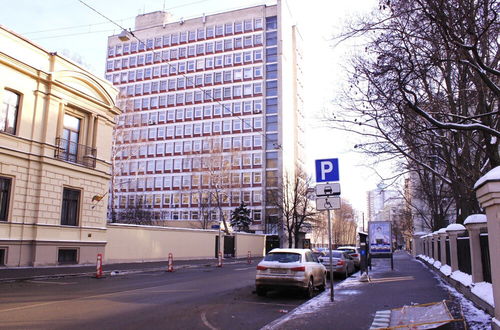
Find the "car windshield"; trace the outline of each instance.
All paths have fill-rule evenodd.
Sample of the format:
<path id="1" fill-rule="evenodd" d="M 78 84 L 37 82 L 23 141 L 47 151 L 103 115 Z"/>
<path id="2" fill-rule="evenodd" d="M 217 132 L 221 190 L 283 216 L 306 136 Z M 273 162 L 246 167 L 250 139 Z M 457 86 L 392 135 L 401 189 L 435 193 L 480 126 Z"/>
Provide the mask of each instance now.
<path id="1" fill-rule="evenodd" d="M 340 258 L 342 257 L 342 253 L 341 252 L 333 251 L 332 253 L 332 257 L 335 258 Z M 327 251 L 326 256 L 327 257 L 329 257 L 329 253 Z"/>
<path id="2" fill-rule="evenodd" d="M 282 263 L 287 263 L 296 262 L 300 261 L 301 257 L 301 255 L 296 253 L 276 252 L 274 253 L 270 253 L 263 259 L 266 261 L 276 261 Z"/>
<path id="3" fill-rule="evenodd" d="M 341 249 L 341 250 L 346 252 L 349 253 L 355 253 L 357 252 L 353 249 L 343 248 L 345 249 Z"/>

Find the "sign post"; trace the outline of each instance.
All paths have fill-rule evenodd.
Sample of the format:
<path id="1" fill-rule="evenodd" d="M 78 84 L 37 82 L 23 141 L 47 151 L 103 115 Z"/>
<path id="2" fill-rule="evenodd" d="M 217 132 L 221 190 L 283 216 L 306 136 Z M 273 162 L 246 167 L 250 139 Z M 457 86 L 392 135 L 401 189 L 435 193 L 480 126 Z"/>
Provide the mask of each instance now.
<path id="1" fill-rule="evenodd" d="M 329 245 L 329 260 L 330 264 L 329 268 L 330 278 L 330 302 L 334 301 L 333 269 L 332 242 L 332 230 L 331 225 L 330 210 L 339 209 L 341 204 L 340 193 L 340 184 L 335 181 L 339 181 L 339 170 L 338 159 L 334 158 L 335 159 L 328 159 L 316 160 L 316 183 L 324 183 L 317 185 L 315 190 L 316 194 L 316 209 L 319 211 L 326 210 L 327 212 Z"/>

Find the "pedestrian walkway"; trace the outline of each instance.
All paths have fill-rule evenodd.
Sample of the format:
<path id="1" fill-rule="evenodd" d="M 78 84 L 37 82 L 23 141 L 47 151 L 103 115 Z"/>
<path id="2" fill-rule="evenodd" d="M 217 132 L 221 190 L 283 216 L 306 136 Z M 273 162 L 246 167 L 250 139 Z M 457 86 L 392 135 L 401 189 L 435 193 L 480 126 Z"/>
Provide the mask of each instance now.
<path id="1" fill-rule="evenodd" d="M 399 251 L 394 254 L 394 270 L 391 270 L 390 259 L 374 259 L 369 282 L 359 282 L 359 273 L 352 276 L 334 287 L 334 302 L 330 302 L 330 294 L 328 290 L 294 310 L 290 313 L 264 327 L 265 330 L 318 329 L 369 329 L 373 323 L 376 312 L 399 308 L 406 305 L 423 304 L 448 300 L 453 307 L 452 314 L 461 318 L 459 299 L 452 295 L 446 287 L 442 286 L 431 270 L 405 252 Z M 463 323 L 454 322 L 440 329 L 464 329 Z"/>

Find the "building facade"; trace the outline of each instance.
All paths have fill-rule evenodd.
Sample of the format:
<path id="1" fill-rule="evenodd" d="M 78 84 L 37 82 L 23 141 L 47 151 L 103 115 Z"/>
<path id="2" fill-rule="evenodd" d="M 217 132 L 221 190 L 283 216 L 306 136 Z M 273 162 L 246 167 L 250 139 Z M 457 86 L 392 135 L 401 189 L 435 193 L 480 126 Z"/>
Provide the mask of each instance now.
<path id="1" fill-rule="evenodd" d="M 278 187 L 285 173 L 295 173 L 295 169 L 303 165 L 301 140 L 303 117 L 301 70 L 300 36 L 284 2 L 278 1 L 277 5 L 267 6 L 263 5 L 173 22 L 170 13 L 155 12 L 137 16 L 134 31 L 109 37 L 106 72 L 106 78 L 121 90 L 119 105 L 123 111 L 115 131 L 114 172 L 110 218 L 114 221 L 121 218 L 125 219 L 138 208 L 146 209 L 150 218 L 170 226 L 209 228 L 212 223 L 218 223 L 223 216 L 228 220 L 231 211 L 243 201 L 251 211 L 252 231 L 276 233 L 279 216 L 276 208 L 266 204 L 266 195 Z"/>
<path id="2" fill-rule="evenodd" d="M 115 106 L 114 100 L 118 92 L 110 83 L 91 74 L 74 63 L 54 53 L 50 53 L 26 39 L 0 26 L 0 109 L 0 265 L 11 266 L 38 266 L 71 263 L 95 263 L 97 253 L 103 253 L 106 242 L 106 198 L 110 177 L 111 144 L 114 118 L 120 112 Z"/>

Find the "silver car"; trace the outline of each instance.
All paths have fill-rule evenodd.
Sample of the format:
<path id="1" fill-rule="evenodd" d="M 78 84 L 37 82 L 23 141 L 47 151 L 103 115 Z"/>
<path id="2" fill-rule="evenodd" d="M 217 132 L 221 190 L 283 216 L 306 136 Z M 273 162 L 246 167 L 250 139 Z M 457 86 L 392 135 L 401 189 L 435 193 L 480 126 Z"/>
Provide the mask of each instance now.
<path id="1" fill-rule="evenodd" d="M 285 288 L 294 288 L 302 290 L 307 298 L 312 298 L 315 287 L 322 291 L 326 288 L 326 269 L 313 255 L 311 250 L 307 249 L 272 249 L 257 266 L 256 279 L 256 291 L 259 296 L 264 296 L 269 290 Z"/>
<path id="2" fill-rule="evenodd" d="M 334 274 L 339 274 L 343 277 L 346 278 L 351 274 L 355 272 L 355 268 L 354 261 L 347 252 L 340 250 L 332 250 L 332 254 L 333 270 Z M 330 255 L 328 250 L 325 256 L 319 257 L 319 261 L 325 266 L 329 273 L 330 267 Z"/>
<path id="3" fill-rule="evenodd" d="M 350 255 L 354 262 L 356 268 L 359 268 L 360 266 L 360 257 L 359 248 L 352 246 L 340 246 L 342 247 L 338 247 L 337 250 L 341 250 L 348 253 Z"/>

